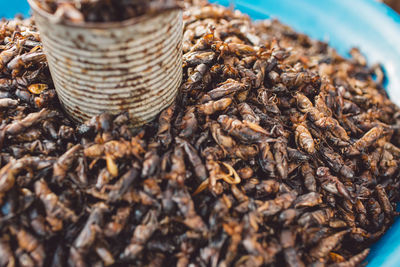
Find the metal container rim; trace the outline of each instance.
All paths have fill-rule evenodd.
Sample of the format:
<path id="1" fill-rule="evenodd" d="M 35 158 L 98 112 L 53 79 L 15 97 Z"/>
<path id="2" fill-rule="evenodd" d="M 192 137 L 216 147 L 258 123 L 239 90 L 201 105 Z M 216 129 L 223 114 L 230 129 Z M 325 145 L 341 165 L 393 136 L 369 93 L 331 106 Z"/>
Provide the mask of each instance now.
<path id="1" fill-rule="evenodd" d="M 149 20 L 155 17 L 145 14 L 135 17 L 123 21 L 113 22 L 89 22 L 75 23 L 64 20 L 61 20 L 54 15 L 44 10 L 38 6 L 35 0 L 27 0 L 30 6 L 34 12 L 38 14 L 42 17 L 46 19 L 49 23 L 64 26 L 75 28 L 84 29 L 105 30 L 110 29 L 123 28 L 144 22 Z M 177 6 L 178 7 L 163 10 L 159 13 L 156 14 L 158 15 L 176 10 L 181 10 L 181 8 Z"/>

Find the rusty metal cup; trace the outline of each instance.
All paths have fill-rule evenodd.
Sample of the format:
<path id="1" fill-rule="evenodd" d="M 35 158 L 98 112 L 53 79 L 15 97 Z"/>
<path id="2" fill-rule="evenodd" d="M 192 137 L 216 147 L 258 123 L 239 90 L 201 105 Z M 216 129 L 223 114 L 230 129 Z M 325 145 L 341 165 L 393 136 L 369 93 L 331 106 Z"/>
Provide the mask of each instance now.
<path id="1" fill-rule="evenodd" d="M 127 110 L 130 114 L 132 127 L 137 127 L 154 119 L 159 113 L 173 102 L 177 94 L 182 78 L 182 36 L 183 30 L 182 11 L 178 9 L 167 10 L 155 15 L 144 15 L 121 22 L 93 23 L 76 23 L 61 21 L 51 14 L 43 10 L 32 0 L 28 0 L 33 12 L 35 22 L 38 27 L 50 70 L 60 102 L 67 113 L 77 121 L 82 122 L 96 115 L 106 112 L 117 114 Z"/>

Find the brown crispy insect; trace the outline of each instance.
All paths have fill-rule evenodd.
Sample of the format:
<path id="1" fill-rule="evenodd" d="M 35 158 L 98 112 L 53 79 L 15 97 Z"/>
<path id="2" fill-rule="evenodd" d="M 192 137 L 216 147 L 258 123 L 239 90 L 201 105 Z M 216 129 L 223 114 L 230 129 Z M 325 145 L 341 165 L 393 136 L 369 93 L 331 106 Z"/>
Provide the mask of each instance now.
<path id="1" fill-rule="evenodd" d="M 36 52 L 28 53 L 17 56 L 12 59 L 7 65 L 8 69 L 13 71 L 13 76 L 16 76 L 18 72 L 19 73 L 22 68 L 26 68 L 28 65 L 33 64 L 39 63 L 45 59 L 45 55 L 42 51 L 38 51 Z"/>
<path id="2" fill-rule="evenodd" d="M 236 146 L 236 142 L 229 136 L 224 134 L 220 126 L 217 122 L 213 122 L 211 125 L 210 129 L 212 134 L 212 136 L 217 144 L 225 151 L 229 151 L 235 147 Z"/>
<path id="3" fill-rule="evenodd" d="M 23 40 L 18 40 L 16 44 L 11 46 L 6 49 L 3 49 L 0 54 L 0 69 L 3 70 L 6 66 L 18 53 L 22 45 L 23 45 L 25 41 Z"/>
<path id="4" fill-rule="evenodd" d="M 64 154 L 54 163 L 53 170 L 53 177 L 59 182 L 61 182 L 65 177 L 68 170 L 71 166 L 74 160 L 74 157 L 77 152 L 81 149 L 81 145 L 77 144 L 70 149 Z"/>
<path id="5" fill-rule="evenodd" d="M 117 210 L 116 214 L 112 216 L 111 221 L 105 226 L 105 230 L 104 231 L 105 235 L 109 237 L 113 237 L 119 235 L 120 233 L 123 229 L 127 222 L 129 218 L 130 212 L 130 208 L 128 207 L 122 207 Z"/>
<path id="6" fill-rule="evenodd" d="M 296 198 L 296 194 L 292 193 L 285 193 L 272 200 L 267 201 L 258 208 L 257 211 L 262 213 L 263 215 L 268 216 L 274 215 L 280 211 L 288 208 Z"/>
<path id="7" fill-rule="evenodd" d="M 32 170 L 41 170 L 48 167 L 52 164 L 52 160 L 47 160 L 36 157 L 25 157 L 20 159 L 10 161 L 8 164 L 1 168 L 0 173 L 0 194 L 4 193 L 11 189 L 14 185 L 16 176 L 27 168 L 29 168 Z"/>
<path id="8" fill-rule="evenodd" d="M 89 249 L 91 245 L 95 241 L 97 233 L 100 232 L 103 219 L 105 213 L 107 209 L 107 207 L 104 203 L 100 202 L 93 207 L 90 213 L 90 215 L 85 224 L 83 228 L 75 240 L 74 239 L 73 248 L 78 250 L 78 253 Z"/>
<path id="9" fill-rule="evenodd" d="M 263 136 L 268 134 L 264 129 L 256 124 L 251 123 L 246 121 L 242 122 L 239 120 L 230 118 L 226 115 L 221 115 L 218 117 L 218 121 L 222 127 L 222 129 L 245 142 L 256 142 L 262 139 Z"/>
<path id="10" fill-rule="evenodd" d="M 321 186 L 323 189 L 329 192 L 334 194 L 341 195 L 346 198 L 350 200 L 352 200 L 352 199 L 348 190 L 344 185 L 339 179 L 338 177 L 331 175 L 328 168 L 324 167 L 319 167 L 316 173 L 317 175 L 323 182 Z"/>
<path id="11" fill-rule="evenodd" d="M 334 234 L 328 237 L 321 240 L 317 246 L 313 248 L 310 252 L 310 255 L 316 259 L 325 257 L 341 240 L 341 239 L 349 232 L 345 230 Z"/>
<path id="12" fill-rule="evenodd" d="M 141 176 L 143 177 L 147 177 L 153 175 L 156 171 L 160 162 L 160 159 L 156 151 L 154 150 L 150 150 L 145 154 L 144 159 Z"/>
<path id="13" fill-rule="evenodd" d="M 138 172 L 137 168 L 133 167 L 124 174 L 121 177 L 118 181 L 113 187 L 109 194 L 109 200 L 111 201 L 115 201 L 121 198 L 129 189 L 131 185 L 135 182 L 139 175 L 139 170 Z"/>
<path id="14" fill-rule="evenodd" d="M 218 87 L 208 92 L 207 95 L 213 100 L 220 99 L 220 98 L 230 94 L 233 93 L 244 90 L 245 89 L 245 85 L 232 79 L 229 79 L 223 83 Z"/>
<path id="15" fill-rule="evenodd" d="M 17 228 L 13 226 L 13 227 L 10 228 L 11 233 L 16 236 L 18 243 L 21 249 L 27 252 L 31 259 L 32 259 L 34 266 L 44 266 L 45 257 L 45 253 L 43 245 L 31 234 L 29 232 L 22 228 Z"/>
<path id="16" fill-rule="evenodd" d="M 124 250 L 120 258 L 127 259 L 135 259 L 140 253 L 144 248 L 145 243 L 157 229 L 158 225 L 157 218 L 157 213 L 154 211 L 149 211 L 146 216 L 143 220 L 141 224 L 136 227 L 132 237 L 130 243 Z"/>
<path id="17" fill-rule="evenodd" d="M 168 109 L 164 110 L 160 115 L 159 120 L 159 128 L 157 134 L 158 138 L 161 142 L 163 145 L 168 146 L 172 141 L 172 139 L 170 131 L 171 126 L 170 122 L 172 118 L 175 109 L 175 105 L 171 105 Z"/>
<path id="18" fill-rule="evenodd" d="M 199 181 L 200 182 L 204 181 L 207 177 L 207 174 L 206 169 L 201 159 L 197 153 L 194 147 L 188 142 L 180 138 L 176 138 L 176 142 L 182 146 L 192 165 L 194 169 L 194 171 Z"/>
<path id="19" fill-rule="evenodd" d="M 260 121 L 260 119 L 255 113 L 252 109 L 251 106 L 246 103 L 241 103 L 238 105 L 238 109 L 242 116 L 243 120 L 253 123 L 258 124 Z"/>
<path id="20" fill-rule="evenodd" d="M 332 218 L 334 214 L 332 210 L 328 208 L 324 208 L 326 209 L 322 209 L 311 212 L 307 212 L 302 214 L 299 219 L 299 224 L 305 226 L 317 225 L 321 225 L 325 224 Z"/>
<path id="21" fill-rule="evenodd" d="M 382 185 L 378 184 L 376 187 L 376 191 L 378 196 L 379 201 L 382 207 L 384 212 L 389 215 L 393 213 L 393 208 L 385 191 L 385 190 Z"/>
<path id="22" fill-rule="evenodd" d="M 283 141 L 275 142 L 274 147 L 274 157 L 276 164 L 277 173 L 278 173 L 280 178 L 282 179 L 286 179 L 288 175 L 288 168 L 287 157 L 286 142 Z"/>
<path id="23" fill-rule="evenodd" d="M 304 179 L 304 184 L 306 188 L 310 191 L 316 191 L 316 184 L 315 173 L 309 163 L 304 163 L 301 167 L 301 173 Z"/>
<path id="24" fill-rule="evenodd" d="M 180 136 L 187 138 L 191 137 L 196 131 L 198 126 L 198 123 L 195 112 L 195 107 L 193 107 L 188 109 L 182 119 L 181 129 L 182 129 Z"/>
<path id="25" fill-rule="evenodd" d="M 320 149 L 323 158 L 327 164 L 331 169 L 337 173 L 338 173 L 349 179 L 353 179 L 354 177 L 354 173 L 353 169 L 345 164 L 342 158 L 339 154 L 334 152 L 333 150 L 328 147 L 322 146 Z"/>
<path id="26" fill-rule="evenodd" d="M 48 118 L 51 113 L 49 110 L 43 109 L 42 110 L 36 113 L 32 113 L 30 114 L 20 121 L 15 121 L 5 127 L 5 133 L 11 135 L 15 135 L 23 131 L 27 128 L 28 128 L 34 124 L 38 123 L 42 120 Z"/>
<path id="27" fill-rule="evenodd" d="M 0 266 L 15 266 L 16 261 L 13 253 L 10 246 L 9 241 L 8 239 L 7 241 L 7 236 L 4 236 L 0 242 L 0 256 L 1 254 L 0 261 Z"/>
<path id="28" fill-rule="evenodd" d="M 75 222 L 79 219 L 76 214 L 62 203 L 60 201 L 56 194 L 53 193 L 48 187 L 47 183 L 43 179 L 35 182 L 35 192 L 43 203 L 45 207 L 49 222 L 52 226 L 54 231 L 62 230 L 58 228 L 56 230 L 54 223 L 61 224 L 62 228 L 62 222 L 53 222 L 60 220 L 67 220 Z"/>

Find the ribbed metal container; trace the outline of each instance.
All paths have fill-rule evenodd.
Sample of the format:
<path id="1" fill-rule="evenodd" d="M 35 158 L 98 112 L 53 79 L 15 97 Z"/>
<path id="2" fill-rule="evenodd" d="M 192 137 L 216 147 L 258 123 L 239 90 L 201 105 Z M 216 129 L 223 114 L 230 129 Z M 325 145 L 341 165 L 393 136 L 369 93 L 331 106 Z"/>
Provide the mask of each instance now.
<path id="1" fill-rule="evenodd" d="M 61 103 L 68 114 L 77 121 L 82 122 L 97 114 L 108 112 L 115 114 L 128 110 L 132 118 L 131 127 L 137 127 L 154 119 L 159 113 L 173 102 L 177 94 L 182 78 L 182 34 L 183 30 L 182 11 L 178 9 L 168 10 L 152 16 L 145 15 L 121 22 L 103 23 L 90 23 L 76 24 L 57 20 L 54 16 L 39 8 L 33 0 L 28 0 L 33 12 L 36 24 L 39 30 L 57 93 Z"/>

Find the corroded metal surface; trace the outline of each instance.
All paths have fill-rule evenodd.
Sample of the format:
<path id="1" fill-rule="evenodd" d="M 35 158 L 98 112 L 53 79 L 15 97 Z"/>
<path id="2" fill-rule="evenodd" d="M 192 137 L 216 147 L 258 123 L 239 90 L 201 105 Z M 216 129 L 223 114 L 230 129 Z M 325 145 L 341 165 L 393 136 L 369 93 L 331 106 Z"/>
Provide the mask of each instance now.
<path id="1" fill-rule="evenodd" d="M 109 27 L 105 27 L 104 23 L 98 27 L 93 23 L 89 23 L 87 28 L 83 25 L 75 25 L 52 20 L 52 16 L 40 10 L 31 2 L 37 26 L 40 30 L 44 48 L 49 63 L 50 69 L 59 98 L 67 113 L 76 120 L 82 122 L 97 114 L 105 112 L 116 113 L 128 110 L 132 118 L 131 124 L 134 128 L 150 121 L 162 110 L 171 104 L 176 96 L 182 77 L 182 15 L 180 10 L 172 10 L 166 11 L 156 16 L 144 16 L 121 23 L 109 23 Z"/>

